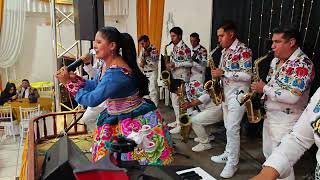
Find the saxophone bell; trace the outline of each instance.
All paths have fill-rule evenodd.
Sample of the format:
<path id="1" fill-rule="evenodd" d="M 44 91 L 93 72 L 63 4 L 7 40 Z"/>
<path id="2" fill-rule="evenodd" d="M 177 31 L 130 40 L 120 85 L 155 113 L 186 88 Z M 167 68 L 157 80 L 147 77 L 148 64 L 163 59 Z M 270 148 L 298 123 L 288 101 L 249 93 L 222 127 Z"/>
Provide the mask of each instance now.
<path id="1" fill-rule="evenodd" d="M 170 84 L 171 84 L 170 80 L 171 82 L 171 76 L 169 71 L 165 70 L 161 72 L 161 78 L 163 81 L 164 85 L 168 87 L 170 90 Z"/>

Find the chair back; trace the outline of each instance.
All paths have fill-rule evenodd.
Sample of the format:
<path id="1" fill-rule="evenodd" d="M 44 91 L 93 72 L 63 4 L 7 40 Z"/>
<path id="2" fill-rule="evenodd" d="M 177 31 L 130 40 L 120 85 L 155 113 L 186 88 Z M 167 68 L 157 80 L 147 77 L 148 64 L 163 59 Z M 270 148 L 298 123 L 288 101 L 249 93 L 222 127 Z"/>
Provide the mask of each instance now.
<path id="1" fill-rule="evenodd" d="M 53 87 L 42 87 L 37 89 L 40 96 L 41 97 L 49 98 L 53 98 L 54 96 L 54 94 Z"/>
<path id="2" fill-rule="evenodd" d="M 0 127 L 2 123 L 5 122 L 13 122 L 12 108 L 10 104 L 9 106 L 0 106 Z"/>
<path id="3" fill-rule="evenodd" d="M 38 106 L 29 108 L 22 108 L 21 106 L 19 107 L 20 111 L 20 116 L 21 122 L 28 121 L 30 121 L 32 118 L 40 116 L 40 106 L 38 103 Z"/>

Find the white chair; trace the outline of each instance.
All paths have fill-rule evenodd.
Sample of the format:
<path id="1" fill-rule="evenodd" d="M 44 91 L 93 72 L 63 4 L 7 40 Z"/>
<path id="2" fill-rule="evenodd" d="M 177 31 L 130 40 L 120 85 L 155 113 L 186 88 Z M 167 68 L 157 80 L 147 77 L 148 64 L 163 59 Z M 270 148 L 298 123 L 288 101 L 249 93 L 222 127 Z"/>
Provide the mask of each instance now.
<path id="1" fill-rule="evenodd" d="M 25 108 L 19 107 L 20 111 L 20 120 L 21 118 L 20 125 L 20 146 L 22 145 L 24 136 L 24 133 L 28 131 L 29 124 L 30 120 L 35 117 L 40 116 L 40 106 L 39 103 L 37 107 Z"/>
<path id="2" fill-rule="evenodd" d="M 37 88 L 38 92 L 40 96 L 41 97 L 50 98 L 54 98 L 54 91 L 52 86 L 47 86 L 49 87 L 41 87 Z"/>
<path id="3" fill-rule="evenodd" d="M 4 127 L 5 136 L 10 135 L 12 135 L 14 139 L 14 141 L 16 141 L 15 136 L 15 129 L 14 127 L 15 123 L 13 118 L 12 109 L 11 105 L 7 106 L 1 106 L 0 109 L 0 127 Z"/>

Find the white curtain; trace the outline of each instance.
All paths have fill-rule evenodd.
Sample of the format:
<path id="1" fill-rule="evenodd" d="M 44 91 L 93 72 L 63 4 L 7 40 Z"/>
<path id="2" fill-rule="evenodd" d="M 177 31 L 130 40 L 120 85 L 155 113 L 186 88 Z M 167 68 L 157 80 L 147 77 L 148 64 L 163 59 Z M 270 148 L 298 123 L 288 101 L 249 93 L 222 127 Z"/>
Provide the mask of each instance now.
<path id="1" fill-rule="evenodd" d="M 18 59 L 20 52 L 22 44 L 23 39 L 25 22 L 26 6 L 26 0 L 6 0 L 4 3 L 4 8 L 3 21 L 2 30 L 0 36 L 0 68 L 7 68 L 13 66 Z"/>

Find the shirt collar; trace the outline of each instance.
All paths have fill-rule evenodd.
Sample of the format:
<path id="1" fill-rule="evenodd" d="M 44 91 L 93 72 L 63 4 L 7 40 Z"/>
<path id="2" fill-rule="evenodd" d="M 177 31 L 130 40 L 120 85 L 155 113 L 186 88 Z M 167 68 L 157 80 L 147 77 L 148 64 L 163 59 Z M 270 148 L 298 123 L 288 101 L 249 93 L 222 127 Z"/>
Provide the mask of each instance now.
<path id="1" fill-rule="evenodd" d="M 199 43 L 195 48 L 192 48 L 192 50 L 196 50 L 201 49 L 199 48 L 201 47 Z"/>
<path id="2" fill-rule="evenodd" d="M 177 43 L 176 47 L 181 47 L 183 44 L 183 40 L 180 40 L 178 44 Z"/>
<path id="3" fill-rule="evenodd" d="M 236 38 L 228 49 L 235 50 L 239 42 L 238 38 L 237 40 Z M 225 47 L 222 51 L 223 54 L 226 50 L 226 49 Z"/>
<path id="4" fill-rule="evenodd" d="M 229 48 L 229 49 L 234 50 L 235 50 L 237 45 L 238 45 L 239 40 L 237 39 L 234 40 L 234 41 Z"/>
<path id="5" fill-rule="evenodd" d="M 289 61 L 293 61 L 296 60 L 301 53 L 302 52 L 300 48 L 298 47 L 291 55 L 288 59 Z"/>

